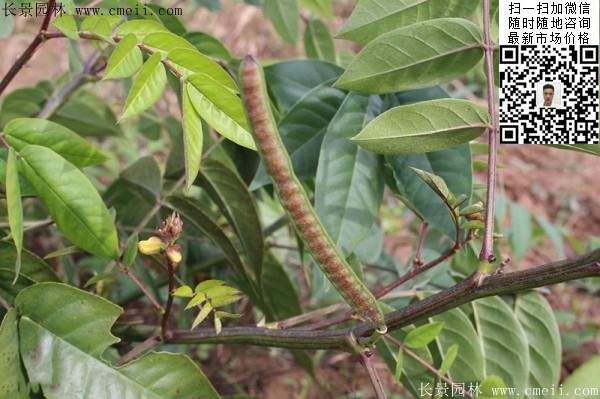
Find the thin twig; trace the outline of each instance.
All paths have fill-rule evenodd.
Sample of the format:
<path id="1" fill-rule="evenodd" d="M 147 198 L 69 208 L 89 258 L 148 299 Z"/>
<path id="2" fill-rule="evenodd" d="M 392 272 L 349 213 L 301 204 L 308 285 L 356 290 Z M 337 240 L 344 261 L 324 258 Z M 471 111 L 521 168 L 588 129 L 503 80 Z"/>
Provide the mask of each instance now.
<path id="1" fill-rule="evenodd" d="M 168 258 L 167 261 L 168 283 L 168 295 L 166 304 L 161 323 L 161 337 L 163 341 L 169 336 L 168 327 L 169 318 L 173 302 L 173 291 L 175 287 L 174 266 Z"/>
<path id="2" fill-rule="evenodd" d="M 414 259 L 413 260 L 413 268 L 416 268 L 422 266 L 424 262 L 423 261 L 422 256 L 424 245 L 428 230 L 428 222 L 422 222 L 421 227 L 419 235 L 419 239 Z"/>
<path id="3" fill-rule="evenodd" d="M 100 59 L 100 54 L 97 49 L 87 60 L 82 71 L 74 75 L 73 78 L 54 94 L 50 97 L 38 115 L 39 118 L 46 119 L 53 115 L 56 111 L 72 94 L 75 91 L 84 84 L 92 79 L 92 74 L 94 71 L 94 66 Z"/>
<path id="4" fill-rule="evenodd" d="M 34 54 L 37 49 L 44 39 L 42 34 L 48 27 L 50 23 L 55 6 L 55 0 L 48 0 L 46 13 L 39 31 L 24 52 L 15 62 L 4 77 L 0 83 L 0 95 L 1 95 L 13 79 Z"/>
<path id="5" fill-rule="evenodd" d="M 479 256 L 480 261 L 494 262 L 493 245 L 494 221 L 494 212 L 496 177 L 497 149 L 497 138 L 498 124 L 495 101 L 494 75 L 493 60 L 493 50 L 490 29 L 490 0 L 483 0 L 483 9 L 484 41 L 485 64 L 487 80 L 487 91 L 488 111 L 490 115 L 491 123 L 491 127 L 489 130 L 489 152 L 488 157 L 487 180 L 486 210 L 485 215 L 485 228 L 482 247 Z"/>
<path id="6" fill-rule="evenodd" d="M 437 369 L 431 365 L 410 349 L 403 345 L 403 343 L 391 335 L 387 335 L 383 338 L 394 344 L 403 350 L 407 354 L 415 360 L 430 373 L 449 384 L 453 388 L 457 387 L 458 393 L 464 396 L 471 398 L 475 397 L 459 384 L 457 384 L 452 380 L 448 377 L 440 373 L 438 369 Z"/>
<path id="7" fill-rule="evenodd" d="M 163 309 L 160 304 L 154 296 L 137 277 L 130 268 L 124 265 L 120 262 L 117 262 L 120 270 L 138 287 L 156 309 L 158 311 L 162 313 Z"/>
<path id="8" fill-rule="evenodd" d="M 369 348 L 360 353 L 360 359 L 367 371 L 375 392 L 377 399 L 386 399 L 387 397 L 380 377 L 372 361 L 373 352 Z"/>
<path id="9" fill-rule="evenodd" d="M 0 305 L 6 309 L 7 310 L 11 309 L 11 305 L 1 296 L 0 297 Z"/>
<path id="10" fill-rule="evenodd" d="M 453 256 L 457 252 L 459 248 L 471 239 L 469 236 L 468 238 L 458 245 L 458 248 L 456 245 L 447 250 L 435 259 L 420 267 L 411 269 L 388 285 L 374 292 L 375 297 L 379 299 L 383 297 L 398 287 L 417 276 L 425 272 L 442 263 Z M 325 328 L 350 320 L 353 314 L 349 311 L 346 312 L 330 319 L 317 322 L 312 324 L 305 327 L 312 330 Z"/>
<path id="11" fill-rule="evenodd" d="M 144 352 L 148 350 L 153 348 L 162 342 L 158 335 L 152 335 L 147 339 L 138 345 L 137 345 L 130 351 L 126 353 L 117 360 L 115 365 L 120 366 L 132 360 L 140 355 Z"/>

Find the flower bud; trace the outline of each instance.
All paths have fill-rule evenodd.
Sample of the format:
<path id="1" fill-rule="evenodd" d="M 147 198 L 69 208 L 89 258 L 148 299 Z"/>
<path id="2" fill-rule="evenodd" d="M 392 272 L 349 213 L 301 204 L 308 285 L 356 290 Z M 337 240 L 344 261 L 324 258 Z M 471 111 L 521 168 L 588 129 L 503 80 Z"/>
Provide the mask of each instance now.
<path id="1" fill-rule="evenodd" d="M 166 254 L 168 258 L 172 265 L 176 265 L 181 262 L 182 258 L 181 250 L 179 246 L 177 245 L 171 245 L 173 246 L 169 246 L 166 250 Z"/>
<path id="2" fill-rule="evenodd" d="M 152 255 L 157 253 L 161 251 L 163 245 L 162 241 L 159 237 L 153 236 L 148 239 L 138 242 L 138 248 L 139 252 L 145 255 Z"/>
<path id="3" fill-rule="evenodd" d="M 182 220 L 177 212 L 173 212 L 162 224 L 159 228 L 158 232 L 162 237 L 166 241 L 170 243 L 175 242 L 181 233 L 183 228 L 183 224 Z"/>

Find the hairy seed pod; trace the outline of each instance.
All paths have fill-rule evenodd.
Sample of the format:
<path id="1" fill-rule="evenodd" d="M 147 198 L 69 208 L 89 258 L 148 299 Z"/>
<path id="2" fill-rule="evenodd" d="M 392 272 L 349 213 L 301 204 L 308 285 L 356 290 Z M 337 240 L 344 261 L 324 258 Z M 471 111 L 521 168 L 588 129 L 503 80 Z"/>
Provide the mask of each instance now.
<path id="1" fill-rule="evenodd" d="M 386 329 L 383 313 L 379 307 L 375 298 L 366 286 L 357 276 L 320 222 L 314 209 L 293 170 L 289 156 L 281 139 L 268 102 L 262 69 L 252 57 L 247 56 L 241 66 L 242 93 L 247 114 L 259 152 L 281 200 L 296 229 L 327 277 L 357 314 L 371 322 L 380 333 L 385 333 Z"/>

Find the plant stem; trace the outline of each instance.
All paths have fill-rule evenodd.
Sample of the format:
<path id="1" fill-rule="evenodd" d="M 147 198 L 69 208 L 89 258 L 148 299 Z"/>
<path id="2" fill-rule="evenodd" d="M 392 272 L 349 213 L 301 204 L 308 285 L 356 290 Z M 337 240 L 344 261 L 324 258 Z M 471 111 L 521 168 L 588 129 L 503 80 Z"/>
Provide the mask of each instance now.
<path id="1" fill-rule="evenodd" d="M 427 235 L 428 227 L 428 222 L 422 222 L 421 227 L 419 235 L 419 239 L 416 251 L 415 256 L 412 263 L 414 269 L 423 265 L 422 252 L 423 254 L 424 243 Z"/>
<path id="2" fill-rule="evenodd" d="M 37 49 L 44 39 L 42 32 L 44 32 L 48 27 L 50 23 L 55 6 L 55 0 L 49 0 L 47 4 L 47 11 L 39 31 L 25 51 L 15 62 L 4 77 L 0 82 L 0 95 L 1 95 L 13 79 L 34 54 Z"/>
<path id="3" fill-rule="evenodd" d="M 386 399 L 387 397 L 381 380 L 375 366 L 372 361 L 373 354 L 370 349 L 366 349 L 360 353 L 360 359 L 367 371 L 375 392 L 377 399 Z"/>
<path id="4" fill-rule="evenodd" d="M 1 295 L 0 297 L 0 306 L 1 306 L 7 310 L 8 310 L 12 307 L 11 306 Z"/>
<path id="5" fill-rule="evenodd" d="M 156 308 L 156 310 L 162 313 L 163 309 L 161 305 L 153 295 L 138 278 L 133 272 L 130 268 L 124 265 L 120 262 L 118 262 L 119 269 L 137 286 L 148 299 L 152 305 Z"/>
<path id="6" fill-rule="evenodd" d="M 44 106 L 44 107 L 38 115 L 38 118 L 46 119 L 53 115 L 56 110 L 69 98 L 74 91 L 92 79 L 91 75 L 94 70 L 94 66 L 100 59 L 100 53 L 96 50 L 87 60 L 84 65 L 83 71 L 77 74 L 57 92 L 51 96 Z"/>
<path id="7" fill-rule="evenodd" d="M 120 366 L 128 362 L 142 354 L 144 352 L 157 346 L 161 341 L 160 337 L 157 335 L 151 335 L 148 339 L 137 345 L 130 351 L 126 353 L 122 356 L 116 361 L 116 366 Z"/>
<path id="8" fill-rule="evenodd" d="M 161 325 L 161 337 L 163 341 L 169 336 L 168 325 L 169 318 L 173 302 L 173 297 L 172 293 L 175 287 L 174 266 L 171 261 L 167 259 L 168 285 L 168 295 L 164 313 L 162 318 Z"/>
<path id="9" fill-rule="evenodd" d="M 480 298 L 497 295 L 510 294 L 534 288 L 587 277 L 600 276 L 600 248 L 581 256 L 567 259 L 516 272 L 491 274 L 478 286 L 475 274 L 452 287 L 386 315 L 386 322 L 389 332 L 398 329 Z M 300 329 L 281 330 L 255 327 L 238 327 L 224 328 L 218 336 L 213 329 L 203 328 L 192 331 L 180 330 L 173 331 L 171 337 L 165 342 L 176 344 L 224 343 L 235 344 L 245 344 L 296 349 L 331 349 L 353 351 L 346 338 L 352 333 L 362 343 L 366 342 L 373 332 L 373 327 L 366 321 L 353 328 L 319 331 Z"/>
<path id="10" fill-rule="evenodd" d="M 493 247 L 494 219 L 495 189 L 496 185 L 497 141 L 498 122 L 496 115 L 494 80 L 493 55 L 493 50 L 490 29 L 490 0 L 483 0 L 484 49 L 485 57 L 485 64 L 487 80 L 487 91 L 488 111 L 490 115 L 491 123 L 491 127 L 489 130 L 489 152 L 488 156 L 486 208 L 485 217 L 485 228 L 482 247 L 479 257 L 481 261 L 494 262 Z"/>

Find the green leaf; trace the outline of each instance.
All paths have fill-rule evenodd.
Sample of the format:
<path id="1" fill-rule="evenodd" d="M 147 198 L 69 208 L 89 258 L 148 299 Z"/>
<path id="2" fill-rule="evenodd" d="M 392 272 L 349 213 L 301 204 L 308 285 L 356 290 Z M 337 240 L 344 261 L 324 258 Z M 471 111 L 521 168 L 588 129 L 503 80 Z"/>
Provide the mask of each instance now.
<path id="1" fill-rule="evenodd" d="M 56 27 L 60 31 L 68 38 L 74 40 L 78 40 L 79 38 L 77 26 L 75 19 L 72 15 L 67 14 L 63 14 L 56 18 L 52 21 L 52 25 Z"/>
<path id="2" fill-rule="evenodd" d="M 192 330 L 204 321 L 213 309 L 212 304 L 208 302 L 206 303 L 205 303 L 195 319 L 194 320 L 192 324 L 191 329 Z"/>
<path id="3" fill-rule="evenodd" d="M 21 270 L 15 285 L 11 283 L 15 280 L 14 267 L 17 257 L 17 250 L 13 244 L 5 241 L 0 241 L 0 295 L 12 305 L 15 297 L 21 289 L 37 282 L 50 281 L 57 281 L 59 280 L 50 267 L 41 259 L 34 254 L 24 249 L 21 252 Z"/>
<path id="4" fill-rule="evenodd" d="M 317 171 L 319 151 L 323 138 L 329 124 L 341 105 L 346 95 L 341 91 L 322 84 L 310 91 L 299 101 L 293 107 L 277 125 L 283 142 L 290 156 L 295 174 L 302 180 L 314 177 Z M 251 184 L 250 189 L 254 190 L 270 183 L 271 179 L 267 173 L 263 163 L 261 163 Z"/>
<path id="5" fill-rule="evenodd" d="M 565 250 L 563 238 L 561 231 L 557 226 L 549 222 L 547 219 L 540 215 L 534 215 L 537 222 L 551 241 L 556 248 L 560 259 L 565 258 Z"/>
<path id="6" fill-rule="evenodd" d="M 127 78 L 133 76 L 138 70 L 142 66 L 143 60 L 141 51 L 137 45 L 137 40 L 134 34 L 129 34 L 120 41 L 112 53 L 107 63 L 106 72 L 103 79 L 114 79 Z"/>
<path id="7" fill-rule="evenodd" d="M 92 184 L 82 172 L 70 163 L 50 149 L 35 145 L 28 145 L 20 153 L 21 157 L 20 162 L 21 171 L 33 186 L 41 200 L 45 203 L 58 227 L 72 243 L 94 255 L 111 258 L 118 258 L 119 252 L 117 233 L 111 216 L 98 193 Z"/>
<path id="8" fill-rule="evenodd" d="M 18 151 L 22 151 L 27 145 L 36 145 L 49 148 L 62 157 L 71 163 L 79 167 L 83 167 L 102 163 L 108 159 L 107 155 L 71 130 L 54 122 L 42 119 L 34 118 L 19 118 L 13 120 L 5 126 L 5 138 L 8 143 Z"/>
<path id="9" fill-rule="evenodd" d="M 204 32 L 189 32 L 184 35 L 184 38 L 192 44 L 202 53 L 212 57 L 220 58 L 226 61 L 230 61 L 233 58 L 228 50 L 220 40 Z"/>
<path id="10" fill-rule="evenodd" d="M 300 17 L 300 12 L 297 0 L 264 0 L 264 13 L 271 21 L 275 29 L 284 40 L 291 43 L 295 43 L 297 41 L 298 33 L 298 24 Z"/>
<path id="11" fill-rule="evenodd" d="M 574 371 L 571 375 L 566 378 L 563 383 L 561 392 L 566 397 L 567 395 L 583 399 L 590 399 L 599 397 L 597 394 L 600 390 L 600 383 L 597 376 L 600 375 L 600 356 L 597 355 L 593 357 Z M 556 395 L 555 399 L 563 396 Z"/>
<path id="12" fill-rule="evenodd" d="M 404 360 L 404 355 L 403 357 L 404 352 L 402 347 L 400 347 L 397 354 L 396 358 L 396 362 L 394 374 L 394 380 L 399 382 L 402 375 L 402 372 Z"/>
<path id="13" fill-rule="evenodd" d="M 489 118 L 486 109 L 476 105 L 466 100 L 450 99 L 438 99 L 407 105 L 403 105 L 384 112 L 367 125 L 359 134 L 352 139 L 355 143 L 373 152 L 384 154 L 417 154 L 440 150 L 468 142 L 484 133 L 488 126 Z"/>
<path id="14" fill-rule="evenodd" d="M 197 366 L 186 355 L 166 353 L 150 353 L 119 368 L 113 368 L 100 358 L 108 346 L 118 341 L 110 332 L 113 323 L 122 312 L 119 307 L 102 298 L 63 284 L 44 283 L 23 290 L 17 299 L 17 306 L 22 317 L 19 325 L 21 352 L 30 381 L 41 386 L 46 398 L 79 399 L 82 393 L 98 399 L 109 399 L 128 396 L 151 399 L 174 398 L 194 399 L 198 397 L 216 399 L 220 397 Z"/>
<path id="15" fill-rule="evenodd" d="M 349 138 L 361 130 L 367 118 L 368 97 L 357 94 L 349 94 L 331 121 L 321 145 L 315 184 L 315 208 L 323 224 L 335 242 L 347 255 L 353 252 L 358 244 L 367 237 L 377 217 L 379 208 L 383 195 L 383 178 L 381 158 L 353 144 Z"/>
<path id="16" fill-rule="evenodd" d="M 19 343 L 17 327 L 18 323 L 16 311 L 13 307 L 12 309 L 8 310 L 0 325 L 0 374 L 2 377 L 0 384 L 0 399 L 29 399 L 29 388 L 26 382 L 21 366 L 19 350 Z"/>
<path id="17" fill-rule="evenodd" d="M 230 75 L 217 63 L 208 57 L 193 49 L 183 48 L 176 48 L 168 53 L 167 57 L 182 74 L 186 78 L 195 74 L 203 74 L 203 79 L 212 79 L 235 94 L 239 92 L 238 86 Z"/>
<path id="18" fill-rule="evenodd" d="M 404 340 L 405 345 L 411 348 L 421 348 L 427 346 L 431 342 L 436 339 L 442 330 L 444 326 L 444 322 L 433 322 L 420 326 L 409 332 L 406 336 Z"/>
<path id="19" fill-rule="evenodd" d="M 178 297 L 193 297 L 194 295 L 193 291 L 192 291 L 191 287 L 190 287 L 186 285 L 179 287 L 173 291 L 172 295 Z"/>
<path id="20" fill-rule="evenodd" d="M 533 230 L 531 213 L 523 206 L 514 202 L 510 202 L 509 209 L 511 225 L 510 234 L 510 241 L 514 257 L 517 261 L 522 259 L 528 249 L 532 243 Z"/>
<path id="21" fill-rule="evenodd" d="M 386 33 L 368 44 L 355 58 L 337 82 L 335 86 L 344 89 L 377 94 L 395 92 L 431 86 L 454 79 L 462 75 L 478 64 L 483 55 L 483 50 L 481 46 L 482 36 L 480 29 L 473 23 L 467 20 L 455 18 L 445 18 L 418 23 Z"/>
<path id="22" fill-rule="evenodd" d="M 128 95 L 122 115 L 120 120 L 136 115 L 144 111 L 154 104 L 159 99 L 162 94 L 166 84 L 166 74 L 164 66 L 161 61 L 161 55 L 155 52 L 144 64 L 141 69 L 132 85 L 131 89 Z"/>
<path id="23" fill-rule="evenodd" d="M 201 185 L 218 205 L 225 216 L 234 229 L 250 265 L 255 275 L 256 281 L 260 281 L 264 252 L 264 241 L 260 219 L 256 202 L 243 181 L 240 177 L 220 162 L 208 159 L 204 164 L 199 176 Z"/>
<path id="24" fill-rule="evenodd" d="M 68 343 L 89 355 L 99 358 L 107 347 L 119 341 L 110 331 L 111 327 L 122 312 L 121 308 L 105 299 L 62 283 L 47 282 L 34 285 L 21 291 L 15 301 L 15 306 L 22 317 L 21 328 L 24 320 L 26 325 L 38 326 L 60 337 L 65 337 Z M 29 334 L 34 333 L 26 326 L 21 332 L 22 344 L 21 348 L 25 364 L 30 372 L 31 351 L 35 348 L 30 346 L 34 341 Z"/>
<path id="25" fill-rule="evenodd" d="M 434 379 L 429 370 L 426 369 L 411 356 L 405 354 L 400 360 L 402 364 L 401 384 L 415 397 L 421 397 L 420 393 L 420 389 L 422 385 L 430 387 L 435 387 Z M 377 344 L 376 348 L 388 367 L 391 373 L 395 373 L 397 368 L 398 348 L 391 345 L 389 341 L 385 339 L 381 339 Z M 412 351 L 423 360 L 431 365 L 433 364 L 432 354 L 426 346 Z M 408 332 L 414 330 L 414 326 L 410 326 L 404 329 L 391 332 L 391 335 L 399 341 L 403 341 Z"/>
<path id="26" fill-rule="evenodd" d="M 338 34 L 337 38 L 352 40 L 364 44 L 385 33 L 407 25 L 443 17 L 461 17 L 466 18 L 472 15 L 478 4 L 478 0 L 359 0 L 347 21 Z"/>
<path id="27" fill-rule="evenodd" d="M 60 248 L 45 255 L 43 259 L 45 260 L 55 258 L 78 253 L 82 252 L 78 247 L 74 246 L 68 246 L 66 247 Z"/>
<path id="28" fill-rule="evenodd" d="M 453 365 L 457 357 L 459 349 L 459 345 L 455 344 L 448 349 L 443 358 L 443 360 L 439 370 L 440 375 L 445 375 L 450 369 Z"/>
<path id="29" fill-rule="evenodd" d="M 502 388 L 507 388 L 505 383 L 499 376 L 495 375 L 490 375 L 482 381 L 480 388 L 480 393 L 477 397 L 481 399 L 505 399 L 508 397 L 502 393 Z"/>
<path id="30" fill-rule="evenodd" d="M 16 248 L 15 277 L 13 283 L 17 281 L 21 267 L 21 255 L 23 244 L 23 214 L 19 178 L 17 161 L 14 149 L 9 148 L 6 170 L 6 198 L 9 223 L 11 235 Z"/>
<path id="31" fill-rule="evenodd" d="M 188 92 L 188 85 L 182 85 L 183 89 L 182 98 L 182 116 L 183 136 L 185 167 L 185 177 L 186 189 L 190 188 L 198 174 L 202 157 L 203 137 L 202 122 L 191 102 Z"/>
<path id="32" fill-rule="evenodd" d="M 319 59 L 334 63 L 336 62 L 336 54 L 334 41 L 326 25 L 319 19 L 311 18 L 306 25 L 304 36 L 304 44 L 305 52 L 308 58 Z"/>
<path id="33" fill-rule="evenodd" d="M 203 292 L 213 287 L 220 286 L 225 284 L 225 282 L 221 280 L 211 279 L 200 282 L 200 283 L 197 284 L 194 290 L 195 293 Z"/>
<path id="34" fill-rule="evenodd" d="M 158 22 L 150 20 L 144 19 L 133 19 L 125 22 L 118 27 L 116 31 L 120 37 L 124 37 L 130 34 L 134 34 L 140 43 L 147 35 L 157 32 L 168 32 L 168 29 Z"/>
<path id="35" fill-rule="evenodd" d="M 447 367 L 445 370 L 452 379 L 460 382 L 479 381 L 483 379 L 485 366 L 484 359 L 481 346 L 479 344 L 479 338 L 475 329 L 468 316 L 458 307 L 435 316 L 431 320 L 444 323 L 444 327 L 436 341 L 440 354 L 445 353 L 441 367 Z M 458 350 L 460 347 L 460 355 L 454 360 L 452 360 L 452 353 Z"/>
<path id="36" fill-rule="evenodd" d="M 417 168 L 411 167 L 414 172 L 449 206 L 447 207 L 452 207 L 451 202 L 454 196 L 442 178 L 434 174 Z"/>
<path id="37" fill-rule="evenodd" d="M 175 34 L 180 35 L 184 35 L 186 32 L 186 28 L 178 18 L 177 16 L 173 15 L 174 11 L 173 9 L 168 9 L 159 5 L 155 4 L 146 3 L 145 6 L 153 11 L 157 16 L 162 24 Z"/>
<path id="38" fill-rule="evenodd" d="M 121 174 L 121 178 L 125 180 L 130 184 L 138 186 L 157 199 L 160 197 L 162 188 L 162 180 L 160 168 L 157 162 L 153 156 L 146 156 L 136 160 L 133 164 L 129 165 Z"/>
<path id="39" fill-rule="evenodd" d="M 516 316 L 524 330 L 529 346 L 530 361 L 528 387 L 545 388 L 558 384 L 561 366 L 561 342 L 559 328 L 552 309 L 544 297 L 536 292 L 532 291 L 517 296 L 514 307 Z"/>
<path id="40" fill-rule="evenodd" d="M 227 89 L 223 86 L 204 74 L 195 74 L 190 77 L 187 91 L 191 101 L 198 114 L 212 127 L 220 134 L 226 138 L 244 147 L 255 150 L 255 144 L 249 127 L 241 100 L 238 96 Z"/>
<path id="41" fill-rule="evenodd" d="M 521 393 L 527 385 L 528 375 L 530 368 L 529 349 L 526 335 L 521 325 L 512 311 L 504 301 L 497 297 L 488 297 L 472 302 L 473 314 L 479 337 L 479 342 L 485 359 L 484 376 L 498 375 L 510 387 L 515 387 Z"/>
<path id="42" fill-rule="evenodd" d="M 288 274 L 286 272 L 282 264 L 274 257 L 272 253 L 268 252 L 265 257 L 265 261 L 262 273 L 262 291 L 267 309 L 263 309 L 268 322 L 272 321 L 285 319 L 300 314 L 302 311 L 298 293 Z"/>
<path id="43" fill-rule="evenodd" d="M 111 34 L 113 29 L 120 20 L 120 16 L 98 15 L 92 15 L 84 18 L 81 23 L 80 27 L 80 31 L 94 33 L 102 37 L 107 41 L 112 42 Z"/>
<path id="44" fill-rule="evenodd" d="M 452 238 L 455 236 L 455 226 L 446 206 L 440 197 L 434 194 L 433 190 L 422 181 L 409 167 L 416 167 L 429 171 L 441 177 L 453 193 L 471 195 L 472 186 L 471 157 L 469 146 L 465 144 L 444 150 L 431 152 L 421 155 L 385 157 L 393 171 L 394 187 L 401 200 L 434 228 Z"/>
<path id="45" fill-rule="evenodd" d="M 126 243 L 124 252 L 123 257 L 123 264 L 129 268 L 134 262 L 138 252 L 138 235 L 134 234 L 128 238 Z"/>
<path id="46" fill-rule="evenodd" d="M 285 112 L 303 97 L 311 90 L 324 83 L 339 77 L 343 70 L 337 66 L 323 61 L 311 60 L 289 60 L 282 62 L 270 65 L 264 68 L 265 77 L 269 91 L 272 94 L 273 100 L 281 112 Z"/>
<path id="47" fill-rule="evenodd" d="M 324 17 L 331 17 L 333 14 L 333 7 L 332 0 L 299 0 L 301 7 L 320 15 Z"/>
<path id="48" fill-rule="evenodd" d="M 600 144 L 580 144 L 576 145 L 560 144 L 550 145 L 549 146 L 561 149 L 582 152 L 591 155 L 600 156 Z"/>
<path id="49" fill-rule="evenodd" d="M 193 50 L 191 51 L 196 51 L 194 46 L 182 37 L 170 32 L 154 32 L 156 33 L 151 33 L 144 37 L 143 44 L 154 51 L 160 53 L 165 56 L 171 51 L 179 48 Z"/>
<path id="50" fill-rule="evenodd" d="M 112 110 L 104 100 L 87 90 L 78 90 L 68 99 L 66 103 L 55 112 L 50 119 L 72 130 L 81 135 L 101 136 L 100 137 L 117 135 L 121 133 L 120 127 L 116 124 L 116 118 Z"/>

